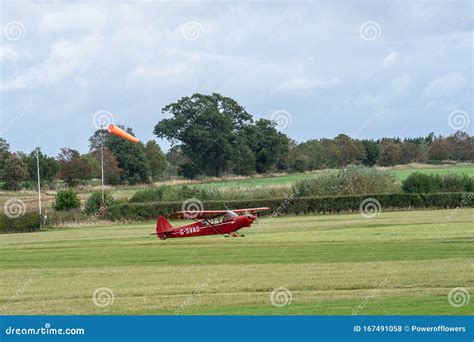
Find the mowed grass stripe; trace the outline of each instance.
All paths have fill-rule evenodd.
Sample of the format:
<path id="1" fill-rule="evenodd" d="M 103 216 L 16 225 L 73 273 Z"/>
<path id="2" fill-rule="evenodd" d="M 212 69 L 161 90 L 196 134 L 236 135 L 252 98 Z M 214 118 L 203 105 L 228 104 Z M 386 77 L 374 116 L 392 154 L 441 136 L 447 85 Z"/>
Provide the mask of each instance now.
<path id="1" fill-rule="evenodd" d="M 112 248 L 105 243 L 95 245 L 70 248 L 59 248 L 53 251 L 49 248 L 22 248 L 18 250 L 10 249 L 0 251 L 1 263 L 1 268 L 23 268 L 40 267 L 51 262 L 51 257 L 54 252 L 54 267 L 82 267 L 86 266 L 103 267 L 133 265 L 144 263 L 169 264 L 176 265 L 195 264 L 197 260 L 206 264 L 232 264 L 236 262 L 248 264 L 281 262 L 304 262 L 311 260 L 320 262 L 369 261 L 373 258 L 377 260 L 402 260 L 409 257 L 415 260 L 435 258 L 453 258 L 460 252 L 469 257 L 474 257 L 474 247 L 473 240 L 467 238 L 460 240 L 435 240 L 393 241 L 385 242 L 381 241 L 371 242 L 358 241 L 344 242 L 293 242 L 289 245 L 284 243 L 226 245 L 220 246 L 208 246 L 196 249 L 192 259 L 185 256 L 190 252 L 184 248 L 162 248 L 158 243 L 128 246 L 120 245 Z M 5 257 L 10 253 L 17 253 L 8 259 Z M 453 244 L 460 245 L 455 248 Z M 285 253 L 280 253 L 283 248 Z"/>

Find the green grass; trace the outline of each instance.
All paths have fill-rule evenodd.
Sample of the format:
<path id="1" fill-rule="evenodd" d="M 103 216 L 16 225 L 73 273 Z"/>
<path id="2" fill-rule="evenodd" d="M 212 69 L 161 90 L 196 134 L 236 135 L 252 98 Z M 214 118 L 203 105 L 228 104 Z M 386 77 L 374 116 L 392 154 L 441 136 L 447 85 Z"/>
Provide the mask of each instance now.
<path id="1" fill-rule="evenodd" d="M 237 186 L 241 187 L 268 186 L 286 186 L 291 184 L 306 177 L 310 177 L 313 175 L 317 175 L 318 172 L 312 172 L 310 173 L 300 173 L 281 176 L 266 177 L 260 178 L 250 178 L 228 181 L 212 182 L 208 183 L 204 183 L 197 185 L 200 187 L 232 187 Z"/>
<path id="2" fill-rule="evenodd" d="M 251 178 L 239 180 L 205 183 L 197 185 L 199 187 L 245 187 L 243 188 L 252 187 L 275 186 L 288 186 L 297 181 L 313 176 L 317 176 L 320 171 L 313 171 L 315 172 L 293 174 L 287 175 L 262 178 Z M 424 173 L 443 174 L 453 173 L 458 174 L 466 174 L 474 177 L 474 165 L 470 166 L 459 166 L 449 166 L 414 168 L 404 168 L 392 170 L 389 171 L 397 176 L 398 179 L 403 180 L 407 178 L 412 173 L 416 171 Z"/>
<path id="3" fill-rule="evenodd" d="M 175 314 L 177 309 L 181 314 L 350 314 L 360 305 L 357 314 L 473 314 L 473 303 L 457 308 L 450 306 L 447 295 L 452 288 L 461 287 L 473 292 L 474 233 L 472 229 L 474 209 L 462 209 L 446 224 L 442 224 L 451 211 L 424 211 L 384 212 L 374 219 L 366 219 L 358 214 L 286 217 L 270 219 L 260 218 L 252 228 L 244 230 L 246 238 L 204 237 L 161 241 L 147 234 L 153 232 L 154 222 L 95 227 L 51 229 L 37 233 L 0 235 L 0 314 Z M 101 287 L 110 288 L 116 297 L 111 305 L 102 308 L 93 304 L 93 291 Z M 292 293 L 291 305 L 276 307 L 271 304 L 270 293 L 277 287 L 285 287 Z"/>
<path id="4" fill-rule="evenodd" d="M 441 175 L 450 173 L 461 174 L 466 174 L 474 178 L 474 166 L 444 166 L 446 167 L 425 168 L 415 169 L 411 168 L 394 170 L 391 171 L 401 180 L 406 179 L 409 175 L 415 171 L 418 171 L 424 173 L 437 174 Z"/>

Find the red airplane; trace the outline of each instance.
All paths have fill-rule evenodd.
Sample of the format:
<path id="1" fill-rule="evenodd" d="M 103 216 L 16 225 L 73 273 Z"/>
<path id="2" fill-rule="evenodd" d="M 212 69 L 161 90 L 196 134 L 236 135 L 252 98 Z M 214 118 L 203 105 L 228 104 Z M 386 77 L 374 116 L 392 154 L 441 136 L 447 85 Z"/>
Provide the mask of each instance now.
<path id="1" fill-rule="evenodd" d="M 171 218 L 188 220 L 193 219 L 197 222 L 179 227 L 173 228 L 166 218 L 162 216 L 158 217 L 156 228 L 156 234 L 159 239 L 176 238 L 222 234 L 229 236 L 239 237 L 244 236 L 236 232 L 242 228 L 249 227 L 253 223 L 256 218 L 255 213 L 261 211 L 269 210 L 271 208 L 264 207 L 260 208 L 254 208 L 230 210 L 187 211 L 175 213 L 169 216 Z"/>

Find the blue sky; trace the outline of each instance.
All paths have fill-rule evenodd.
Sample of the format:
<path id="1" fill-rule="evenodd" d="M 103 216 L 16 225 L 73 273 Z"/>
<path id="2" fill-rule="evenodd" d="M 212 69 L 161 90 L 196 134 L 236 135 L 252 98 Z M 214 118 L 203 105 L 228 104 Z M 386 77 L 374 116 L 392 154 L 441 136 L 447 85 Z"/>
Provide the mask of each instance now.
<path id="1" fill-rule="evenodd" d="M 7 139 L 13 150 L 29 151 L 40 145 L 47 154 L 57 155 L 60 147 L 69 146 L 84 152 L 88 151 L 88 139 L 99 123 L 112 121 L 132 127 L 140 140 L 154 139 L 153 127 L 163 116 L 161 109 L 167 104 L 195 92 L 218 92 L 235 99 L 257 118 L 275 118 L 280 129 L 299 142 L 310 138 L 333 137 L 342 132 L 358 138 L 376 138 L 386 136 L 417 136 L 432 132 L 447 135 L 459 128 L 472 134 L 474 123 L 472 112 L 473 13 L 471 1 L 410 1 L 238 2 L 140 2 L 122 1 L 117 4 L 103 2 L 66 4 L 59 1 L 10 2 L 2 1 L 1 27 L 2 39 L 0 51 L 1 69 L 0 87 L 1 103 L 0 135 Z M 168 142 L 157 140 L 164 149 L 168 149 Z"/>

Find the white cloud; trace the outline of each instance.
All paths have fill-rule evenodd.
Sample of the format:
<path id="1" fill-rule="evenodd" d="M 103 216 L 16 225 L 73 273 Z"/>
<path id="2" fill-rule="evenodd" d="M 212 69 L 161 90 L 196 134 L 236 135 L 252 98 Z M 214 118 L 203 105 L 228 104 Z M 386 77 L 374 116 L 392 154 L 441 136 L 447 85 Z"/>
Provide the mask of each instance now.
<path id="1" fill-rule="evenodd" d="M 438 98 L 446 96 L 452 96 L 460 91 L 466 86 L 467 82 L 465 78 L 461 74 L 453 72 L 440 77 L 434 79 L 427 85 L 423 91 L 423 95 L 428 98 Z"/>
<path id="2" fill-rule="evenodd" d="M 0 61 L 3 60 L 17 60 L 19 56 L 19 52 L 15 49 L 8 45 L 0 45 Z"/>
<path id="3" fill-rule="evenodd" d="M 388 103 L 388 96 L 385 94 L 371 95 L 373 94 L 364 94 L 357 97 L 353 100 L 354 105 L 358 106 L 359 107 L 374 107 Z"/>
<path id="4" fill-rule="evenodd" d="M 154 79 L 156 80 L 159 79 L 178 76 L 184 74 L 189 67 L 184 63 L 179 63 L 170 66 L 156 65 L 138 66 L 131 70 L 128 76 L 133 78 L 149 80 Z"/>
<path id="5" fill-rule="evenodd" d="M 384 58 L 383 63 L 384 67 L 387 67 L 392 65 L 397 62 L 399 58 L 399 54 L 393 51 L 392 51 Z"/>
<path id="6" fill-rule="evenodd" d="M 402 75 L 394 79 L 389 82 L 389 89 L 391 93 L 392 96 L 399 96 L 406 93 L 408 89 L 409 90 L 413 83 L 413 77 L 411 74 L 407 73 L 403 73 Z"/>
<path id="7" fill-rule="evenodd" d="M 106 16 L 100 11 L 96 9 L 82 6 L 71 6 L 65 10 L 48 13 L 43 16 L 39 24 L 39 30 L 45 32 L 53 32 L 58 31 L 63 32 L 67 30 L 80 30 L 95 31 L 103 29 L 106 24 Z"/>
<path id="8" fill-rule="evenodd" d="M 23 89 L 30 87 L 47 86 L 59 83 L 65 78 L 70 76 L 83 65 L 89 64 L 92 60 L 98 45 L 98 39 L 94 34 L 77 41 L 65 40 L 61 40 L 53 44 L 50 48 L 49 54 L 44 61 L 37 66 L 32 66 L 13 78 L 12 80 L 0 82 L 0 91 Z"/>
<path id="9" fill-rule="evenodd" d="M 315 89 L 317 88 L 322 89 L 331 87 L 336 86 L 340 84 L 340 79 L 337 77 L 332 76 L 332 77 L 314 79 L 305 77 L 297 78 L 293 78 L 289 80 L 283 82 L 278 86 L 277 90 L 282 91 L 295 91 Z"/>
<path id="10" fill-rule="evenodd" d="M 358 96 L 353 100 L 354 105 L 361 107 L 369 107 L 373 108 L 382 105 L 386 105 L 390 103 L 394 104 L 393 103 L 403 97 L 413 85 L 413 76 L 408 73 L 404 73 L 399 76 L 389 81 L 387 85 L 382 87 L 379 83 L 378 86 L 378 93 L 365 93 Z"/>

